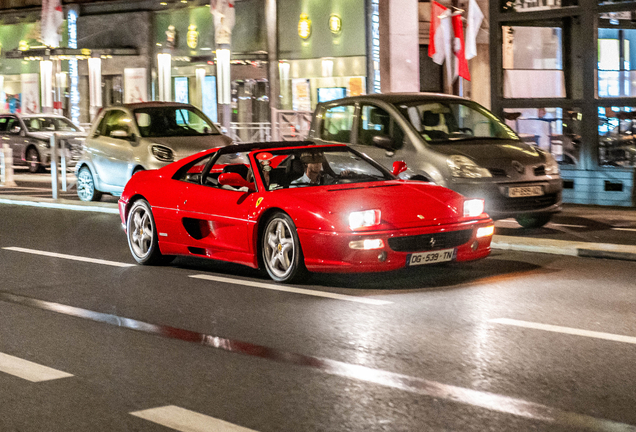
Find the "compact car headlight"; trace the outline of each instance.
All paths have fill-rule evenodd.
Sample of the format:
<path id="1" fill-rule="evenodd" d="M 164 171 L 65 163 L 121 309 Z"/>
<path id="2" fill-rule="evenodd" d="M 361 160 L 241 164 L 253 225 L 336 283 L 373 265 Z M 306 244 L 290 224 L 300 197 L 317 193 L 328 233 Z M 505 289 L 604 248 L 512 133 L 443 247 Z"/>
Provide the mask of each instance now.
<path id="1" fill-rule="evenodd" d="M 364 211 L 352 212 L 349 215 L 349 225 L 352 230 L 355 230 L 364 227 L 369 227 L 374 226 L 380 224 L 381 216 L 380 210 L 368 210 Z"/>
<path id="2" fill-rule="evenodd" d="M 560 171 L 558 163 L 554 157 L 551 154 L 547 153 L 544 155 L 546 156 L 546 160 L 545 171 L 546 175 L 560 175 Z"/>
<path id="3" fill-rule="evenodd" d="M 491 173 L 487 169 L 483 168 L 476 164 L 470 159 L 464 156 L 458 155 L 454 155 L 447 158 L 447 163 L 451 171 L 452 177 L 465 178 L 479 178 L 492 177 Z"/>
<path id="4" fill-rule="evenodd" d="M 464 201 L 463 210 L 463 217 L 477 217 L 481 215 L 484 211 L 484 199 L 469 199 Z"/>
<path id="5" fill-rule="evenodd" d="M 152 154 L 159 160 L 163 162 L 170 162 L 174 161 L 174 155 L 171 149 L 167 147 L 158 145 L 152 145 L 151 148 Z"/>

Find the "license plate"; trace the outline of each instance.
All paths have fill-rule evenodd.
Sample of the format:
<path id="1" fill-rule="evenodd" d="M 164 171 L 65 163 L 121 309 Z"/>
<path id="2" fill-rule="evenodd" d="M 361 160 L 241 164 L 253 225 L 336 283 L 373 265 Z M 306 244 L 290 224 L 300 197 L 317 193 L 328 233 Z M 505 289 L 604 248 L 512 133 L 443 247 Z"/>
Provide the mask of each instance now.
<path id="1" fill-rule="evenodd" d="M 519 197 L 524 197 L 541 196 L 544 194 L 542 186 L 528 186 L 526 187 L 512 187 L 508 188 L 508 196 L 512 198 Z"/>
<path id="2" fill-rule="evenodd" d="M 450 249 L 446 249 L 434 251 L 418 253 L 414 253 L 407 256 L 406 265 L 411 266 L 437 263 L 451 261 L 455 259 L 456 255 L 456 251 L 455 247 Z"/>

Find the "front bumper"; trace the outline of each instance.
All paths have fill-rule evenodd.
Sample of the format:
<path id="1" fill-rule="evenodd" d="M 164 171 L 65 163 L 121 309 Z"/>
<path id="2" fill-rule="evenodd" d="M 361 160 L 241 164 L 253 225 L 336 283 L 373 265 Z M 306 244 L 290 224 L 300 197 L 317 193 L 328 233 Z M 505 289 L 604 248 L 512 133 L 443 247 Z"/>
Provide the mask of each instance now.
<path id="1" fill-rule="evenodd" d="M 492 236 L 476 238 L 477 228 L 486 227 L 494 224 L 490 218 L 481 220 L 441 226 L 433 226 L 400 230 L 368 232 L 362 233 L 330 233 L 308 229 L 298 229 L 298 234 L 302 247 L 307 269 L 313 272 L 356 273 L 361 272 L 379 272 L 395 270 L 406 267 L 407 258 L 411 253 L 435 251 L 435 249 L 400 251 L 393 250 L 389 245 L 389 239 L 404 237 L 465 230 L 472 230 L 467 241 L 456 247 L 455 262 L 470 261 L 484 258 L 489 255 Z M 366 240 L 369 239 L 381 239 L 385 246 L 381 249 L 365 250 L 353 249 L 348 245 L 352 241 Z"/>
<path id="2" fill-rule="evenodd" d="M 521 214 L 538 213 L 555 213 L 562 210 L 562 179 L 557 177 L 538 181 L 516 182 L 469 182 L 456 182 L 448 187 L 469 198 L 483 198 L 485 202 L 485 212 L 493 219 L 500 219 L 517 216 Z M 543 196 L 531 197 L 509 198 L 507 192 L 509 187 L 518 187 L 521 186 L 541 186 L 543 190 Z"/>

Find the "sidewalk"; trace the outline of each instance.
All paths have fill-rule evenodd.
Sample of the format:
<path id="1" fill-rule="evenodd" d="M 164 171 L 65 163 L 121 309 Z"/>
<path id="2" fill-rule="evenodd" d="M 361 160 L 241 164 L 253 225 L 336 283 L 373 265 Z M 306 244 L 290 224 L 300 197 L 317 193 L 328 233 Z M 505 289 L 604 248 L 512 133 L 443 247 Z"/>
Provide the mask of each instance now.
<path id="1" fill-rule="evenodd" d="M 496 233 L 493 238 L 492 248 L 496 250 L 509 250 L 564 255 L 636 261 L 636 208 L 622 208 L 565 204 L 563 212 L 558 215 L 558 220 L 544 228 L 532 230 L 521 229 L 515 221 L 511 219 L 496 222 Z M 26 195 L 29 191 L 22 190 L 22 194 L 7 194 L 2 186 L 0 189 L 0 204 L 32 206 L 50 208 L 118 214 L 117 197 L 105 196 L 106 202 L 83 202 L 78 200 L 73 190 L 68 193 L 75 196 L 71 199 L 64 198 L 54 199 L 50 198 L 50 189 L 47 197 Z M 591 235 L 609 229 L 613 230 L 604 234 L 604 241 L 594 241 L 598 235 Z M 13 188 L 6 191 L 14 191 Z"/>

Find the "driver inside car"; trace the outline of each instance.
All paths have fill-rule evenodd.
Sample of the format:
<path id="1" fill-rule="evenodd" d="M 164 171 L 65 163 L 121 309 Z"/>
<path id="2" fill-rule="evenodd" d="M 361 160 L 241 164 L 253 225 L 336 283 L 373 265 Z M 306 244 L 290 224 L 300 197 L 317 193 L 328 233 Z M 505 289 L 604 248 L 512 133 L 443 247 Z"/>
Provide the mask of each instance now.
<path id="1" fill-rule="evenodd" d="M 290 183 L 290 187 L 302 185 L 327 185 L 336 184 L 336 177 L 348 177 L 350 174 L 348 170 L 341 171 L 339 175 L 337 175 L 331 170 L 326 171 L 324 167 L 328 165 L 322 153 L 308 153 L 301 153 L 300 159 L 304 167 L 304 172 L 302 176 Z"/>

